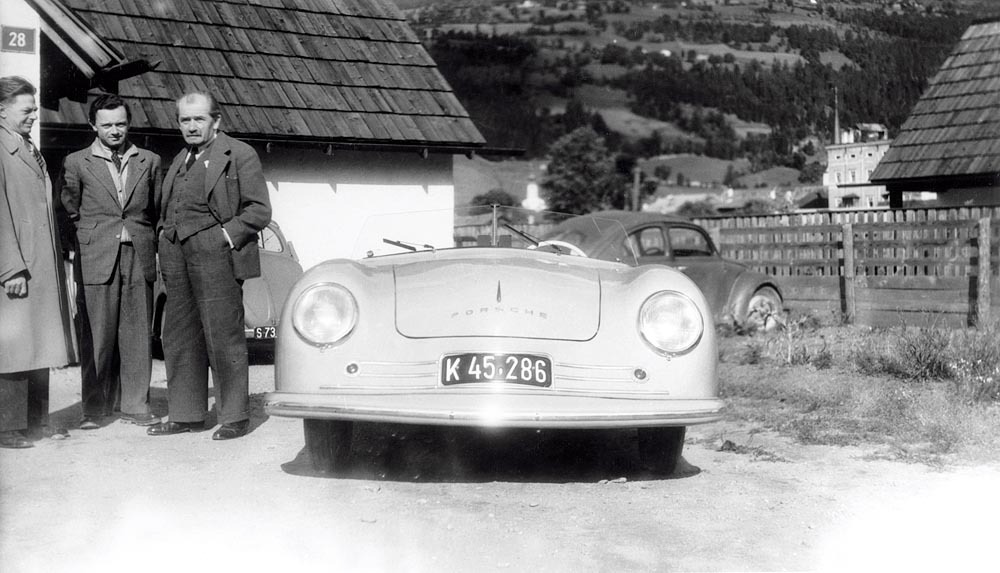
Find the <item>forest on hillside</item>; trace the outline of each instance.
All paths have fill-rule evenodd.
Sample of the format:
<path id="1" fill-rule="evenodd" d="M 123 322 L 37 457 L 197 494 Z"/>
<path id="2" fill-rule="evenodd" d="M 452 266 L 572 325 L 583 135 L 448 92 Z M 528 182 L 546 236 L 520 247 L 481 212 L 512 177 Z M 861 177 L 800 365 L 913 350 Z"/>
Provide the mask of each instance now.
<path id="1" fill-rule="evenodd" d="M 666 14 L 656 19 L 613 23 L 613 32 L 627 38 L 696 43 L 721 43 L 736 50 L 769 51 L 777 47 L 800 56 L 794 64 L 738 61 L 731 53 L 700 58 L 694 50 L 665 53 L 584 40 L 577 49 L 565 49 L 559 58 L 551 58 L 552 45 L 566 45 L 551 34 L 552 26 L 534 26 L 522 35 L 493 35 L 471 32 L 440 33 L 430 47 L 431 54 L 491 146 L 524 148 L 528 157 L 544 156 L 554 141 L 584 124 L 594 127 L 613 151 L 637 158 L 673 152 L 692 152 L 725 159 L 748 158 L 755 171 L 781 165 L 805 170 L 804 180 L 817 179 L 823 170 L 806 164 L 814 151 L 811 141 L 832 142 L 834 92 L 838 93 L 841 125 L 869 122 L 883 123 L 895 134 L 933 75 L 974 18 L 972 14 L 958 11 L 891 13 L 876 8 L 830 9 L 825 15 L 838 26 L 773 25 L 766 10 L 752 23 L 727 21 L 706 9 L 689 18 Z M 600 116 L 573 99 L 574 89 L 587 84 L 605 85 L 625 91 L 629 108 L 639 116 L 670 122 L 691 136 L 668 138 L 657 133 L 635 140 L 610 132 Z M 771 135 L 739 137 L 723 114 L 771 126 Z M 599 3 L 588 3 L 586 17 L 596 30 L 609 29 Z M 541 102 L 545 96 L 567 98 L 565 113 L 552 114 Z M 617 67 L 622 72 L 611 78 L 594 78 L 590 71 L 594 64 Z M 823 54 L 840 53 L 850 62 L 838 67 L 824 62 Z"/>

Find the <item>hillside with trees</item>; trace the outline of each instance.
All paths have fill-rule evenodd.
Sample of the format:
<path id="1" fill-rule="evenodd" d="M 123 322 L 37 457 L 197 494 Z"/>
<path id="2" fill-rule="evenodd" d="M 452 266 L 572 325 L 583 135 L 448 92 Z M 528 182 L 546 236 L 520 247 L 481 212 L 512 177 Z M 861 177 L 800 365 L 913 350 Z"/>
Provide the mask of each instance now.
<path id="1" fill-rule="evenodd" d="M 748 165 L 746 172 L 726 172 L 727 183 L 739 182 L 739 176 L 783 166 L 799 170 L 801 183 L 816 183 L 822 175 L 823 145 L 832 141 L 836 93 L 841 126 L 862 122 L 883 123 L 894 136 L 932 76 L 971 21 L 1000 11 L 996 4 L 952 0 L 823 2 L 760 0 L 690 0 L 686 3 L 625 1 L 558 2 L 552 1 L 511 3 L 468 0 L 423 5 L 413 0 L 406 11 L 413 27 L 427 39 L 431 54 L 491 146 L 522 148 L 528 157 L 548 157 L 556 141 L 585 126 L 595 132 L 618 165 L 665 154 L 695 154 Z M 638 136 L 611 130 L 601 112 L 616 109 L 672 127 Z M 586 100 L 594 85 L 621 96 L 618 102 Z M 734 121 L 766 126 L 755 133 L 738 133 Z"/>

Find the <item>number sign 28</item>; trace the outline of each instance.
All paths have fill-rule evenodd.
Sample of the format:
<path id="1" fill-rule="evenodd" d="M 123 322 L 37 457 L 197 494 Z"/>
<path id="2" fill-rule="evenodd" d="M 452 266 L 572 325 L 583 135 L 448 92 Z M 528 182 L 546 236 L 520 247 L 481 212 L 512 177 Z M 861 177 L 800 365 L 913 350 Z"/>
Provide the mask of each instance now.
<path id="1" fill-rule="evenodd" d="M 17 27 L 3 26 L 0 30 L 2 34 L 2 44 L 0 44 L 0 50 L 7 52 L 36 53 L 36 30 L 31 28 L 21 28 Z"/>

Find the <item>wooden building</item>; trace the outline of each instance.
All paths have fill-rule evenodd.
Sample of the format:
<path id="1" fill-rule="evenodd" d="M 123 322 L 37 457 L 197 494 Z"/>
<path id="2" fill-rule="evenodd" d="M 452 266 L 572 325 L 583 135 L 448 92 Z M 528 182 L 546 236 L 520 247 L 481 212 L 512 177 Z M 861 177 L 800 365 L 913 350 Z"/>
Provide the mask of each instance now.
<path id="1" fill-rule="evenodd" d="M 79 67 L 49 40 L 42 47 L 42 145 L 50 163 L 89 144 L 94 135 L 87 121 L 87 101 L 100 89 L 120 93 L 129 103 L 133 114 L 131 138 L 169 161 L 183 145 L 176 124 L 175 99 L 187 90 L 212 92 L 223 107 L 222 130 L 257 147 L 271 192 L 275 219 L 293 242 L 305 268 L 331 257 L 352 256 L 353 242 L 367 216 L 381 212 L 449 208 L 454 204 L 453 157 L 491 151 L 401 13 L 390 0 L 342 1 L 284 0 L 22 0 L 35 8 L 47 24 L 46 39 L 75 22 L 118 55 L 104 73 L 78 74 Z"/>
<path id="2" fill-rule="evenodd" d="M 871 182 L 886 185 L 892 208 L 904 206 L 904 193 L 936 193 L 936 203 L 943 206 L 1000 205 L 1000 21 L 977 22 L 968 29 L 929 84 L 871 176 Z"/>

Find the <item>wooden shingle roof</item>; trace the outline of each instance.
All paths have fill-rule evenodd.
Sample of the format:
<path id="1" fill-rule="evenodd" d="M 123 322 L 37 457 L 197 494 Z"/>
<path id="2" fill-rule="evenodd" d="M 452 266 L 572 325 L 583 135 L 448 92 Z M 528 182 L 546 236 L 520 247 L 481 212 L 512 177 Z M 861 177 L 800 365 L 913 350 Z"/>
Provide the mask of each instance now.
<path id="1" fill-rule="evenodd" d="M 968 29 L 929 84 L 870 178 L 874 183 L 887 183 L 947 178 L 995 178 L 1000 171 L 1000 21 L 974 24 Z"/>
<path id="2" fill-rule="evenodd" d="M 129 58 L 161 63 L 152 71 L 120 81 L 117 91 L 131 104 L 133 130 L 177 132 L 175 99 L 187 90 L 206 90 L 216 96 L 223 109 L 223 129 L 234 135 L 251 138 L 328 143 L 479 147 L 486 143 L 398 9 L 388 0 L 61 0 L 106 41 Z M 87 126 L 85 105 L 63 99 L 58 110 L 48 110 L 42 121 L 49 124 Z"/>

